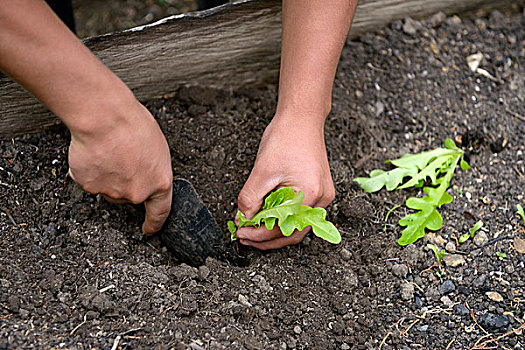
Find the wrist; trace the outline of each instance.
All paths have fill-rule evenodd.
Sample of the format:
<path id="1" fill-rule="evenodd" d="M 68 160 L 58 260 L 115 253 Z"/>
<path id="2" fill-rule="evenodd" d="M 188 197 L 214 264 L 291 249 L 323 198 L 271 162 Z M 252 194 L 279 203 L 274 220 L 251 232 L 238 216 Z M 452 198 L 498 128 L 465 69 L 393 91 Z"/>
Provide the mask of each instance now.
<path id="1" fill-rule="evenodd" d="M 117 128 L 123 128 L 127 125 L 132 125 L 137 121 L 131 120 L 144 113 L 136 113 L 143 107 L 136 99 L 130 90 L 124 86 L 116 89 L 108 89 L 105 94 L 102 90 L 84 99 L 74 110 L 70 111 L 65 115 L 60 116 L 62 120 L 76 138 L 86 138 L 99 137 L 109 133 Z"/>

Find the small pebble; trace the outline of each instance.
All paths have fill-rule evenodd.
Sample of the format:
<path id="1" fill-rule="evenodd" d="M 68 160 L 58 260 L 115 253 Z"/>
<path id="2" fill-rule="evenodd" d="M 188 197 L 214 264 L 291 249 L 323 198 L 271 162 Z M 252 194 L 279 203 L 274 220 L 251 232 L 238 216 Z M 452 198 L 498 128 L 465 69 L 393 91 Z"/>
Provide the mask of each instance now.
<path id="1" fill-rule="evenodd" d="M 487 276 L 486 274 L 483 274 L 477 278 L 472 282 L 472 286 L 475 288 L 480 289 L 484 284 L 486 280 Z"/>
<path id="2" fill-rule="evenodd" d="M 485 293 L 490 300 L 497 302 L 502 302 L 503 300 L 503 299 L 502 295 L 497 292 L 491 291 Z"/>
<path id="3" fill-rule="evenodd" d="M 455 253 L 457 248 L 455 244 L 455 243 L 450 241 L 450 242 L 447 243 L 445 247 L 446 250 L 451 253 Z"/>
<path id="4" fill-rule="evenodd" d="M 525 254 L 525 240 L 519 237 L 515 237 L 514 240 L 514 248 L 517 252 L 521 254 Z"/>
<path id="5" fill-rule="evenodd" d="M 401 286 L 401 292 L 400 292 L 402 300 L 412 300 L 414 296 L 415 288 L 413 284 L 406 282 Z"/>
<path id="6" fill-rule="evenodd" d="M 404 264 L 394 264 L 392 267 L 392 273 L 396 276 L 400 278 L 406 278 L 408 273 L 408 267 Z"/>
<path id="7" fill-rule="evenodd" d="M 451 280 L 447 280 L 441 284 L 439 288 L 439 291 L 441 295 L 444 295 L 453 292 L 456 288 L 455 284 Z"/>
<path id="8" fill-rule="evenodd" d="M 429 326 L 427 325 L 423 325 L 419 327 L 418 326 L 417 330 L 422 332 L 426 332 L 428 330 Z"/>
<path id="9" fill-rule="evenodd" d="M 485 244 L 489 241 L 487 234 L 485 232 L 481 231 L 482 232 L 479 232 L 474 236 L 473 241 L 477 246 L 482 246 Z"/>
<path id="10" fill-rule="evenodd" d="M 295 326 L 293 330 L 294 330 L 294 333 L 298 334 L 298 335 L 302 333 L 302 331 L 301 327 L 297 325 L 298 326 Z"/>
<path id="11" fill-rule="evenodd" d="M 241 305 L 248 307 L 252 307 L 252 304 L 249 302 L 247 297 L 242 294 L 239 294 L 238 296 L 238 300 Z"/>
<path id="12" fill-rule="evenodd" d="M 455 267 L 466 264 L 466 262 L 465 258 L 461 255 L 456 254 L 452 254 L 447 256 L 443 259 L 443 261 L 447 266 L 451 267 Z"/>
<path id="13" fill-rule="evenodd" d="M 342 259 L 346 261 L 350 260 L 352 256 L 352 253 L 348 250 L 346 248 L 342 248 L 340 252 Z"/>
<path id="14" fill-rule="evenodd" d="M 505 315 L 497 316 L 491 313 L 487 312 L 487 313 L 483 314 L 479 321 L 482 326 L 487 329 L 492 330 L 500 329 L 509 325 L 509 321 L 508 316 Z"/>
<path id="15" fill-rule="evenodd" d="M 441 297 L 440 301 L 446 306 L 450 308 L 453 307 L 454 304 L 451 299 L 447 296 L 442 296 L 444 297 Z"/>
<path id="16" fill-rule="evenodd" d="M 469 310 L 462 304 L 455 304 L 453 308 L 454 313 L 460 316 L 464 316 L 469 314 Z"/>

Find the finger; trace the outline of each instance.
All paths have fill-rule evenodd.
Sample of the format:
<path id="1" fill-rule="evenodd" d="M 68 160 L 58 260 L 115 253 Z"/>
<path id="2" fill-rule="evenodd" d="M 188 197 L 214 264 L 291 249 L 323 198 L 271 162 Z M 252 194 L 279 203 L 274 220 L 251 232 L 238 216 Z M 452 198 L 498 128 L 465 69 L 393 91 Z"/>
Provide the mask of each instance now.
<path id="1" fill-rule="evenodd" d="M 68 170 L 68 171 L 67 175 L 74 181 L 76 182 L 75 178 L 71 169 L 70 167 Z"/>
<path id="2" fill-rule="evenodd" d="M 240 240 L 241 244 L 253 247 L 260 250 L 267 250 L 278 249 L 290 245 L 294 245 L 300 243 L 304 238 L 308 232 L 310 228 L 308 227 L 301 231 L 296 231 L 291 235 L 287 237 L 280 237 L 276 239 L 262 242 L 256 242 L 242 239 Z"/>
<path id="3" fill-rule="evenodd" d="M 152 234 L 160 230 L 167 218 L 171 208 L 172 196 L 172 188 L 170 187 L 169 191 L 165 192 L 161 195 L 156 196 L 149 199 L 145 201 L 146 216 L 142 228 L 143 234 Z"/>
<path id="4" fill-rule="evenodd" d="M 250 219 L 258 212 L 262 205 L 265 196 L 279 185 L 279 179 L 266 176 L 259 171 L 255 166 L 247 181 L 238 196 L 238 209 L 244 214 L 246 218 Z"/>
<path id="5" fill-rule="evenodd" d="M 275 239 L 283 236 L 277 224 L 272 230 L 267 230 L 264 225 L 259 228 L 251 227 L 243 227 L 238 230 L 237 235 L 240 239 L 244 239 L 255 242 L 262 242 Z"/>

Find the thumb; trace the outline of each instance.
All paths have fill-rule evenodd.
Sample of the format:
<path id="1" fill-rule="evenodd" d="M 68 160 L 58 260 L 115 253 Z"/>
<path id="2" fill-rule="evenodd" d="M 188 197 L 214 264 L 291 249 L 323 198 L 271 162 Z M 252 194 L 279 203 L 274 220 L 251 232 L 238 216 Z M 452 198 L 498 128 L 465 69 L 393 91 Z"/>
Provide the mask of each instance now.
<path id="1" fill-rule="evenodd" d="M 145 220 L 142 226 L 142 230 L 144 234 L 153 234 L 161 229 L 169 214 L 171 209 L 172 195 L 172 188 L 170 188 L 168 192 L 165 192 L 160 195 L 155 196 L 148 199 L 144 202 L 145 206 L 146 212 Z"/>
<path id="2" fill-rule="evenodd" d="M 266 174 L 262 174 L 254 168 L 244 186 L 238 196 L 238 209 L 244 214 L 246 218 L 251 219 L 260 209 L 263 203 L 263 199 L 267 194 L 278 186 L 280 181 L 279 178 L 268 176 Z"/>

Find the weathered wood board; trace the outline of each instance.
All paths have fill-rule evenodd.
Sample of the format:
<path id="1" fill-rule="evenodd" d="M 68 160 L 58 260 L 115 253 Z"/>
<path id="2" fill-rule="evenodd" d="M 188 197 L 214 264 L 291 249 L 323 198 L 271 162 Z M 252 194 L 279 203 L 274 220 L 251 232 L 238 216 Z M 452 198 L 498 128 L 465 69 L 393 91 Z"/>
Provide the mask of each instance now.
<path id="1" fill-rule="evenodd" d="M 131 88 L 139 100 L 143 101 L 174 92 L 180 85 L 200 85 L 228 89 L 251 84 L 255 85 L 277 80 L 280 52 L 281 14 L 281 0 L 240 0 L 206 11 L 168 17 L 153 24 L 88 39 L 84 42 L 96 55 Z M 441 10 L 448 14 L 475 9 L 482 6 L 498 4 L 513 4 L 514 0 L 360 0 L 350 34 L 352 38 L 368 31 L 378 30 L 393 20 L 410 16 L 417 18 L 430 15 Z M 59 122 L 43 105 L 17 84 L 4 76 L 0 78 L 0 139 L 18 134 L 37 131 Z"/>

